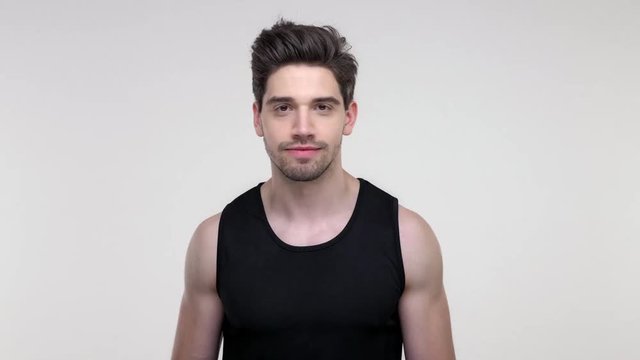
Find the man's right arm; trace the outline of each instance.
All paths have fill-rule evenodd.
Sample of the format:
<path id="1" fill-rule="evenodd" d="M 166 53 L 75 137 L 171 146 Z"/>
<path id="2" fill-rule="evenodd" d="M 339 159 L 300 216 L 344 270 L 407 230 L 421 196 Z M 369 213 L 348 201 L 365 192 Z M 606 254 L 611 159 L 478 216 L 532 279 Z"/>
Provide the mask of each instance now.
<path id="1" fill-rule="evenodd" d="M 195 231 L 188 247 L 185 268 L 185 287 L 182 299 L 172 356 L 172 360 L 204 360 L 217 359 L 221 340 L 221 329 L 223 317 L 223 308 L 216 287 L 216 269 L 218 228 L 220 220 L 220 214 L 216 214 L 202 222 Z"/>

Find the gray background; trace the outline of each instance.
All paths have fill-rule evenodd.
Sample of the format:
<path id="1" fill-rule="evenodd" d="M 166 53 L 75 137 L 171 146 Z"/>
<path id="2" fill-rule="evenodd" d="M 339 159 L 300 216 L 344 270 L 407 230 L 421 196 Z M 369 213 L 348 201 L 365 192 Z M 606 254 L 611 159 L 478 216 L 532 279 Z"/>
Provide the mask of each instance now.
<path id="1" fill-rule="evenodd" d="M 362 2 L 238 1 L 233 4 L 209 1 L 0 1 L 0 358 L 8 359 L 167 359 L 171 351 L 182 289 L 184 255 L 191 234 L 201 220 L 217 212 L 236 195 L 270 176 L 268 159 L 251 126 L 250 45 L 256 35 L 281 15 L 297 21 L 335 25 L 350 41 L 361 65 L 356 94 L 361 112 L 353 135 L 344 139 L 344 168 L 388 191 L 429 221 L 441 242 L 458 359 L 639 359 L 640 297 L 638 254 L 640 249 L 640 3 L 636 1 L 468 1 Z"/>

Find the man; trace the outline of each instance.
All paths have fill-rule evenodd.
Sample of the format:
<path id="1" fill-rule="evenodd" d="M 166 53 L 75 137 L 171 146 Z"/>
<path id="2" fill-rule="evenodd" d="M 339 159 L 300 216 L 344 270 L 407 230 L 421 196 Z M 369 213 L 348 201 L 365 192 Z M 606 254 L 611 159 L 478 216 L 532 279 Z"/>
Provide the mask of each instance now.
<path id="1" fill-rule="evenodd" d="M 403 343 L 406 359 L 454 360 L 448 305 L 442 279 L 442 263 L 439 245 L 430 227 L 418 214 L 398 205 L 397 199 L 363 179 L 352 177 L 341 166 L 341 143 L 343 135 L 350 135 L 357 119 L 358 107 L 353 97 L 357 65 L 344 38 L 333 28 L 298 25 L 282 20 L 269 29 L 261 32 L 252 47 L 253 90 L 255 97 L 253 123 L 257 135 L 263 138 L 272 168 L 272 178 L 239 196 L 219 213 L 203 221 L 195 231 L 187 252 L 184 290 L 172 359 L 217 359 L 222 334 L 224 338 L 223 359 L 400 359 Z"/>

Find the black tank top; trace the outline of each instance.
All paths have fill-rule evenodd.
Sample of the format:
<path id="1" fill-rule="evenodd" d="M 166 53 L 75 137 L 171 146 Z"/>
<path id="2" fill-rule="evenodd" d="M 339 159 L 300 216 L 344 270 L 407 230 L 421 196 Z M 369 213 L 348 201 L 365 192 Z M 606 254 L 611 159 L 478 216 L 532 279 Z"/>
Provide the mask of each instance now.
<path id="1" fill-rule="evenodd" d="M 334 238 L 321 244 L 309 246 L 292 246 L 279 239 L 268 223 L 260 194 L 261 183 L 239 196 L 225 207 L 221 215 L 218 242 L 217 275 L 217 289 L 224 308 L 223 333 L 223 360 L 252 359 L 303 360 L 320 359 L 401 360 L 402 337 L 398 312 L 398 301 L 404 289 L 404 273 L 399 241 L 397 199 L 365 180 L 359 178 L 360 186 L 354 211 L 344 229 Z"/>

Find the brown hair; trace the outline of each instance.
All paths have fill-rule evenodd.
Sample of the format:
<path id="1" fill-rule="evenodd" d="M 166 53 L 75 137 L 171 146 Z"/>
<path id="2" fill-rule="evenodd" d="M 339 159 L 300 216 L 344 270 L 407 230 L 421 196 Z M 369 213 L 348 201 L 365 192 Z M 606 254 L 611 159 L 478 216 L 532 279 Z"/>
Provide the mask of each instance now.
<path id="1" fill-rule="evenodd" d="M 261 112 L 267 80 L 270 75 L 282 66 L 292 64 L 305 64 L 321 66 L 331 70 L 339 85 L 345 108 L 346 109 L 353 99 L 358 64 L 354 56 L 348 52 L 352 48 L 334 27 L 328 26 L 322 26 L 300 25 L 284 19 L 280 19 L 269 29 L 264 29 L 255 40 L 252 46 L 252 57 L 251 61 L 253 94 Z"/>

